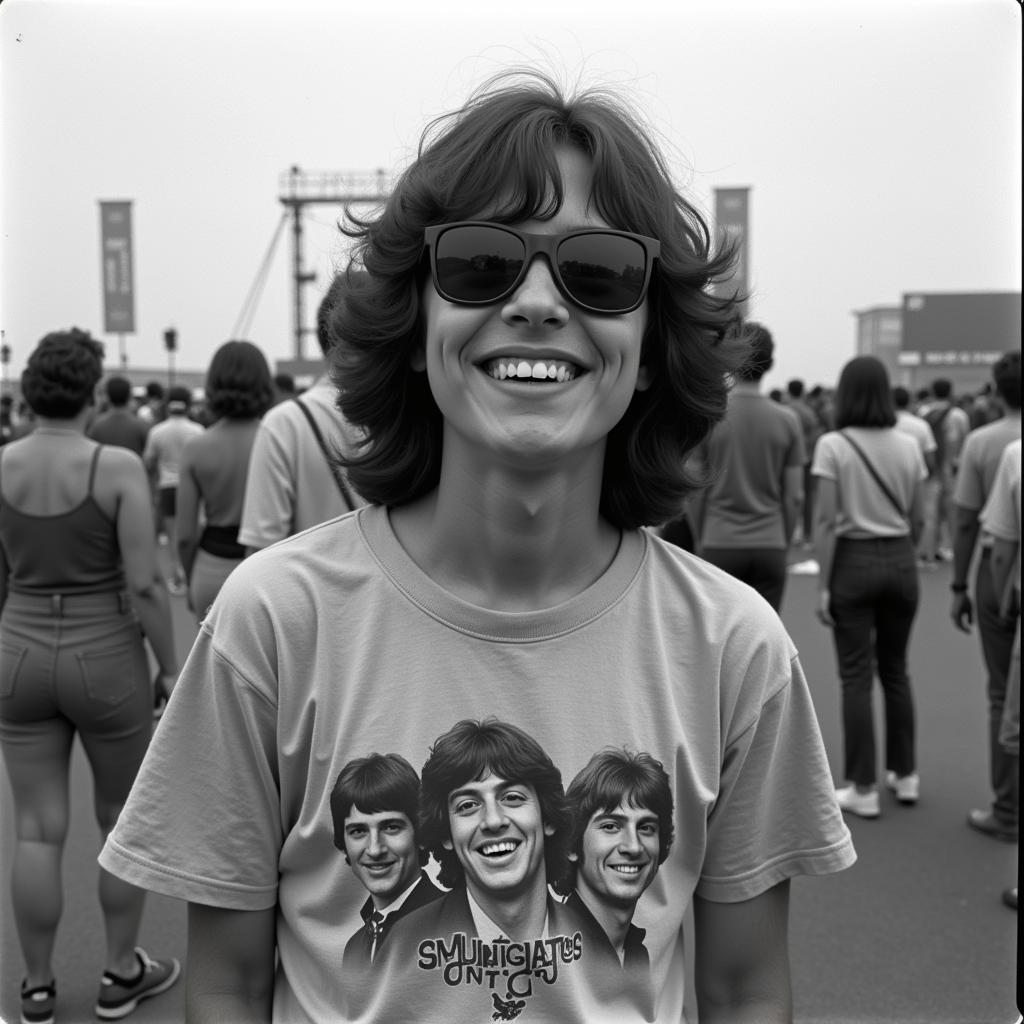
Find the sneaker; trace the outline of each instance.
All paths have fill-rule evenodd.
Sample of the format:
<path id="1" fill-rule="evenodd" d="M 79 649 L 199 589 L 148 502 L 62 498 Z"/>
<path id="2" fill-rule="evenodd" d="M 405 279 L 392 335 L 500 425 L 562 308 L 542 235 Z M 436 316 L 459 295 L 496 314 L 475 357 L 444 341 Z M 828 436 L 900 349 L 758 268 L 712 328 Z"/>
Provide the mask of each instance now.
<path id="1" fill-rule="evenodd" d="M 865 818 L 877 818 L 880 814 L 880 802 L 877 790 L 872 790 L 867 793 L 859 793 L 854 785 L 852 784 L 836 791 L 836 798 L 841 810 Z"/>
<path id="2" fill-rule="evenodd" d="M 184 594 L 186 590 L 186 586 L 185 581 L 176 577 L 172 577 L 167 580 L 167 586 L 169 593 L 173 596 L 180 596 Z"/>
<path id="3" fill-rule="evenodd" d="M 95 1007 L 96 1016 L 102 1020 L 117 1020 L 126 1016 L 136 1009 L 140 1001 L 164 992 L 176 982 L 182 970 L 178 959 L 153 960 L 139 946 L 135 950 L 140 972 L 133 978 L 120 977 L 109 972 L 103 974 L 99 997 Z"/>
<path id="4" fill-rule="evenodd" d="M 999 821 L 991 811 L 986 811 L 974 809 L 969 812 L 967 819 L 968 826 L 977 831 L 995 838 L 1008 842 L 1018 842 L 1018 831 L 1017 827 L 1007 825 Z"/>
<path id="5" fill-rule="evenodd" d="M 888 771 L 886 777 L 886 787 L 894 793 L 901 804 L 909 805 L 916 804 L 919 798 L 920 779 L 916 772 L 903 776 L 899 776 L 893 771 Z"/>
<path id="6" fill-rule="evenodd" d="M 56 991 L 55 981 L 51 981 L 48 985 L 31 988 L 27 988 L 27 981 L 23 980 L 21 988 L 21 1024 L 53 1024 L 55 1011 Z"/>

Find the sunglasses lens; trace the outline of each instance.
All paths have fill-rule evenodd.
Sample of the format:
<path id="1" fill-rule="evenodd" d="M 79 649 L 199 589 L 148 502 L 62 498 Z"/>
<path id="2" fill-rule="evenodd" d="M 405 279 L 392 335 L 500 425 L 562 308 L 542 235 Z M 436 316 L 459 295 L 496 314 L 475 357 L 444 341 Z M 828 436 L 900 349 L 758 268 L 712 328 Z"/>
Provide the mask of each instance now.
<path id="1" fill-rule="evenodd" d="M 564 286 L 575 301 L 590 308 L 607 312 L 623 311 L 635 307 L 641 299 L 646 275 L 646 253 L 642 244 L 635 239 L 617 235 L 595 232 L 571 237 L 560 244 L 557 255 L 559 272 Z"/>
<path id="2" fill-rule="evenodd" d="M 522 241 L 514 235 L 499 228 L 479 225 L 465 225 L 444 231 L 435 242 L 435 266 L 438 285 L 445 295 L 455 301 L 485 303 L 494 301 L 511 287 L 522 269 L 525 253 Z"/>

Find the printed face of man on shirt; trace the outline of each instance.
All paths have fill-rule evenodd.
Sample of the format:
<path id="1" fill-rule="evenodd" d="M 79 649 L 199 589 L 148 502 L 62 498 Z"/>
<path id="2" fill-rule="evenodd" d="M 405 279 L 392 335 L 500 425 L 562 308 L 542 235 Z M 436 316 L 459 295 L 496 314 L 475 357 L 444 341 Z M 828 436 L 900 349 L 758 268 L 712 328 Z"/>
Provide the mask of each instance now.
<path id="1" fill-rule="evenodd" d="M 625 799 L 613 810 L 599 810 L 592 815 L 582 835 L 576 887 L 584 901 L 590 905 L 601 903 L 632 908 L 652 881 L 658 870 L 661 838 L 658 815 L 646 808 L 633 806 Z"/>
<path id="2" fill-rule="evenodd" d="M 417 879 L 420 869 L 419 853 L 413 826 L 406 813 L 394 811 L 366 813 L 352 806 L 343 821 L 345 852 L 355 875 L 370 893 L 376 909 L 384 909 Z"/>
<path id="3" fill-rule="evenodd" d="M 464 869 L 468 888 L 476 900 L 486 899 L 488 895 L 511 898 L 529 892 L 545 878 L 544 847 L 546 837 L 553 835 L 555 829 L 543 823 L 541 807 L 535 788 L 529 783 L 509 781 L 491 773 L 481 780 L 470 781 L 448 795 L 448 813 L 451 838 L 444 842 L 445 847 L 454 851 Z"/>

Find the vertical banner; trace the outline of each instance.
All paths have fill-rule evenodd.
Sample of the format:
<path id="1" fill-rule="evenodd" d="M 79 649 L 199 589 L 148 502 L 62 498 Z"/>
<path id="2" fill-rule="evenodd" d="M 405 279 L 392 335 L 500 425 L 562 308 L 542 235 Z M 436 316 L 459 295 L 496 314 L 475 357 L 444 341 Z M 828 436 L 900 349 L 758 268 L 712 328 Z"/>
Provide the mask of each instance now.
<path id="1" fill-rule="evenodd" d="M 745 297 L 749 294 L 749 187 L 715 188 L 715 220 L 717 229 L 723 237 L 736 245 L 737 259 L 732 277 L 718 288 L 724 294 L 738 293 L 743 298 L 742 307 L 744 318 L 748 311 Z"/>
<path id="2" fill-rule="evenodd" d="M 104 332 L 120 334 L 135 332 L 134 306 L 131 206 L 131 201 L 100 201 L 101 227 L 101 264 L 104 307 Z"/>

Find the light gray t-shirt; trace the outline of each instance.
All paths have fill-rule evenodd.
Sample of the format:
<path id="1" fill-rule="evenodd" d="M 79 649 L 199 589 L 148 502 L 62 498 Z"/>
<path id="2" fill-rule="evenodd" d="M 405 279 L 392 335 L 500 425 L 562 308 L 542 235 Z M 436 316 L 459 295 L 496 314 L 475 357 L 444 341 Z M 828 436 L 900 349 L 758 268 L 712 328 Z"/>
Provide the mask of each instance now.
<path id="1" fill-rule="evenodd" d="M 350 510 L 334 480 L 328 463 L 304 414 L 295 401 L 285 400 L 273 407 L 263 417 L 252 448 L 238 541 L 249 547 L 262 548 Z M 358 440 L 358 431 L 347 422 L 335 406 L 336 388 L 323 376 L 301 396 L 301 401 L 311 412 L 330 450 L 349 454 Z M 361 505 L 364 501 L 349 487 L 355 504 Z"/>
<path id="2" fill-rule="evenodd" d="M 647 752 L 665 767 L 672 791 L 675 833 L 667 858 L 635 907 L 650 965 L 642 985 L 658 1021 L 679 1023 L 684 1000 L 683 918 L 695 892 L 713 901 L 743 901 L 792 876 L 837 871 L 856 858 L 839 810 L 807 684 L 791 642 L 774 611 L 750 587 L 643 530 L 626 532 L 613 563 L 592 586 L 562 605 L 534 612 L 500 613 L 465 603 L 429 579 L 400 547 L 384 508 L 369 506 L 300 534 L 248 559 L 231 575 L 202 626 L 125 809 L 99 858 L 106 868 L 135 884 L 186 900 L 239 909 L 278 908 L 274 1021 L 288 1023 L 382 1019 L 477 1024 L 504 1006 L 522 1023 L 593 1024 L 610 1018 L 586 982 L 588 946 L 551 903 L 549 932 L 532 942 L 501 946 L 459 933 L 424 936 L 431 955 L 357 978 L 345 978 L 341 959 L 347 942 L 363 925 L 359 911 L 368 896 L 333 842 L 330 792 L 343 766 L 372 752 L 398 752 L 420 771 L 435 741 L 461 720 L 494 717 L 528 732 L 553 760 L 566 787 L 594 753 L 608 746 Z M 642 1019 L 617 1006 L 614 1021 Z M 367 1014 L 350 1009 L 356 992 Z"/>
<path id="3" fill-rule="evenodd" d="M 907 434 L 895 428 L 850 427 L 847 432 L 861 448 L 904 512 L 900 514 L 873 477 L 854 447 L 838 430 L 822 435 L 816 446 L 811 471 L 813 475 L 834 481 L 837 488 L 836 536 L 862 539 L 907 536 L 911 532 L 906 516 L 910 513 L 916 486 L 927 477 L 927 470 L 919 444 Z"/>

